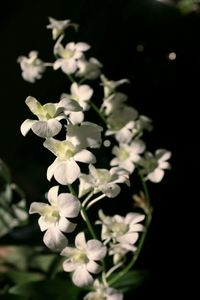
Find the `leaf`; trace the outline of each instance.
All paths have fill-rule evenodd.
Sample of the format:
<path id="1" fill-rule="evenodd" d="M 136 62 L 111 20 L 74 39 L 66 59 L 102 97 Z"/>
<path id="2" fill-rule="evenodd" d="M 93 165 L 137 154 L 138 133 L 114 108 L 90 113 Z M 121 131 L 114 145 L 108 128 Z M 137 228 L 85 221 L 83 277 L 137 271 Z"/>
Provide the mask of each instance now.
<path id="1" fill-rule="evenodd" d="M 148 271 L 144 270 L 134 270 L 136 271 L 131 271 L 129 272 L 121 278 L 120 279 L 118 283 L 117 281 L 114 285 L 113 283 L 113 287 L 122 291 L 125 292 L 129 290 L 135 289 L 139 287 L 147 280 L 149 275 Z"/>
<path id="2" fill-rule="evenodd" d="M 71 300 L 77 300 L 78 295 L 80 291 L 80 289 L 79 289 L 73 285 L 72 284 L 68 279 L 64 280 L 56 279 L 54 280 L 50 280 L 34 282 L 17 285 L 9 289 L 9 293 L 14 295 L 18 295 L 30 297 L 32 299 L 43 300 L 47 299 L 62 300 L 70 299 Z"/>
<path id="3" fill-rule="evenodd" d="M 7 275 L 14 283 L 18 284 L 22 284 L 30 282 L 37 281 L 44 279 L 44 275 L 40 273 L 35 272 L 31 272 L 15 271 L 10 271 Z"/>

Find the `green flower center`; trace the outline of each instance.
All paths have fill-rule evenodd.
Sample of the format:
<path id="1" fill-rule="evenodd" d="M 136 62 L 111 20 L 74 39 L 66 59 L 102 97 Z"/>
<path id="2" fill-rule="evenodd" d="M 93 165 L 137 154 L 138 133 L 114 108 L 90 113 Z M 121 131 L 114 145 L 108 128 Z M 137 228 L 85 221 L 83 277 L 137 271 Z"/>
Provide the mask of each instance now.
<path id="1" fill-rule="evenodd" d="M 72 157 L 73 157 L 76 151 L 75 152 L 75 148 L 74 146 L 71 142 L 65 141 L 63 141 L 59 143 L 56 146 L 56 154 L 60 159 L 64 160 L 68 160 Z"/>
<path id="2" fill-rule="evenodd" d="M 58 209 L 56 206 L 51 206 L 49 205 L 45 207 L 44 212 L 45 213 L 43 213 L 45 217 L 46 217 L 48 221 L 53 222 L 54 222 L 58 221 L 60 217 Z"/>
<path id="3" fill-rule="evenodd" d="M 78 249 L 76 249 L 73 255 L 73 263 L 78 264 L 86 264 L 89 260 L 86 255 L 85 252 L 82 251 Z"/>
<path id="4" fill-rule="evenodd" d="M 111 226 L 111 229 L 115 235 L 116 236 L 120 236 L 126 233 L 128 229 L 128 226 L 122 222 L 113 222 Z"/>

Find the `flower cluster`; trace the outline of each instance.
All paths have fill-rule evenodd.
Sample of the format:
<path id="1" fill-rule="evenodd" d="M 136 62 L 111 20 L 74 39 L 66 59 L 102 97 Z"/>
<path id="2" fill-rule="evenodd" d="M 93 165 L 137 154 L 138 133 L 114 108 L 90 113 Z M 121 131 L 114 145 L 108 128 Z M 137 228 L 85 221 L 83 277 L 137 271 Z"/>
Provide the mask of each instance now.
<path id="1" fill-rule="evenodd" d="M 46 27 L 52 31 L 52 37 L 55 42 L 53 49 L 55 61 L 51 62 L 43 62 L 38 56 L 38 51 L 31 51 L 27 57 L 23 56 L 19 57 L 18 61 L 22 70 L 22 77 L 27 81 L 33 83 L 40 78 L 49 67 L 62 71 L 71 84 L 68 91 L 61 92 L 59 99 L 53 103 L 41 103 L 32 96 L 28 96 L 25 102 L 36 119 L 26 119 L 21 126 L 21 133 L 25 136 L 30 130 L 38 136 L 44 139 L 43 146 L 54 155 L 55 159 L 47 169 L 47 180 L 56 181 L 58 185 L 51 187 L 47 195 L 48 203 L 35 202 L 30 205 L 30 214 L 36 213 L 40 215 L 38 222 L 41 230 L 44 234 L 43 243 L 53 251 L 57 251 L 66 258 L 63 264 L 64 271 L 72 273 L 72 282 L 79 287 L 88 286 L 91 290 L 84 298 L 85 300 L 106 299 L 119 300 L 123 299 L 123 292 L 112 287 L 112 283 L 120 278 L 118 271 L 126 267 L 127 273 L 138 257 L 144 238 L 140 240 L 140 235 L 146 232 L 151 218 L 151 210 L 148 194 L 143 195 L 143 206 L 139 212 L 129 212 L 124 216 L 120 215 L 108 216 L 100 209 L 98 213 L 98 219 L 93 225 L 88 215 L 88 209 L 104 198 L 116 198 L 120 193 L 123 185 L 130 186 L 132 175 L 139 176 L 146 187 L 146 181 L 160 182 L 164 175 L 164 170 L 170 167 L 167 161 L 171 155 L 169 151 L 162 149 L 156 150 L 155 155 L 148 151 L 143 138 L 144 131 L 151 131 L 153 127 L 151 119 L 139 113 L 136 109 L 128 104 L 128 96 L 117 90 L 121 85 L 130 83 L 129 79 L 110 80 L 102 72 L 103 65 L 96 58 L 87 56 L 87 51 L 91 48 L 89 43 L 68 41 L 64 42 L 66 38 L 65 31 L 71 27 L 77 30 L 78 25 L 68 20 L 57 20 L 49 17 L 50 24 Z M 111 158 L 106 167 L 95 165 L 97 160 L 96 153 L 107 143 L 112 145 Z M 91 80 L 99 81 L 102 88 L 101 106 L 97 107 L 93 101 L 94 89 L 90 84 Z M 88 229 L 87 234 L 82 231 L 77 233 L 74 239 L 74 247 L 68 244 L 67 234 L 79 229 L 78 220 L 81 216 Z M 88 121 L 86 112 L 93 108 L 101 121 L 101 125 Z M 127 266 L 126 255 L 134 256 L 134 260 Z M 95 228 L 101 225 L 101 234 L 98 238 Z M 64 193 L 58 191 L 67 185 L 69 192 Z M 62 132 L 65 138 L 61 140 L 55 137 Z"/>

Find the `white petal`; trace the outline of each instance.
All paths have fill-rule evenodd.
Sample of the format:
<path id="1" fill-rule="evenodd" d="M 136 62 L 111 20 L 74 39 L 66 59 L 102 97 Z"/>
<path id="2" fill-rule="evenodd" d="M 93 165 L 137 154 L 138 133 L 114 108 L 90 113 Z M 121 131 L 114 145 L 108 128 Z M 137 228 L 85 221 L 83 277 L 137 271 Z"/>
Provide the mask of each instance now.
<path id="1" fill-rule="evenodd" d="M 90 163 L 94 164 L 96 161 L 96 159 L 94 155 L 89 151 L 85 149 L 82 150 L 76 154 L 74 156 L 74 160 L 85 163 Z"/>
<path id="2" fill-rule="evenodd" d="M 120 237 L 117 237 L 117 241 L 123 244 L 123 243 L 125 244 L 129 243 L 127 244 L 133 244 L 137 241 L 139 236 L 137 232 L 136 234 L 135 232 L 133 233 L 128 233 Z"/>
<path id="3" fill-rule="evenodd" d="M 86 266 L 87 270 L 91 273 L 98 274 L 101 270 L 101 266 L 95 262 L 91 260 L 91 261 L 88 262 Z"/>
<path id="4" fill-rule="evenodd" d="M 51 225 L 52 227 L 52 222 L 48 221 L 48 219 L 43 216 L 41 216 L 38 221 L 39 227 L 40 225 L 40 230 L 43 231 L 47 230 Z"/>
<path id="5" fill-rule="evenodd" d="M 51 226 L 46 232 L 44 235 L 43 240 L 46 246 L 52 250 L 55 251 L 60 251 L 67 246 L 68 242 L 67 238 L 61 232 L 57 227 L 53 226 Z"/>
<path id="6" fill-rule="evenodd" d="M 59 186 L 55 186 L 51 188 L 50 189 L 48 192 L 48 201 L 52 204 L 57 206 L 57 201 Z"/>
<path id="7" fill-rule="evenodd" d="M 107 250 L 108 249 L 104 246 L 103 246 L 102 242 L 101 242 L 97 240 L 89 240 L 87 243 L 87 255 L 89 259 L 94 260 L 100 260 L 105 257 Z"/>
<path id="8" fill-rule="evenodd" d="M 35 134 L 39 136 L 39 137 L 48 138 L 52 137 L 58 134 L 62 128 L 62 126 L 58 120 L 54 119 L 51 119 L 47 121 L 39 121 L 35 122 L 32 126 L 32 130 Z"/>
<path id="9" fill-rule="evenodd" d="M 84 118 L 84 114 L 81 110 L 80 112 L 74 112 L 70 113 L 69 117 L 70 121 L 74 124 L 79 124 L 83 122 Z"/>
<path id="10" fill-rule="evenodd" d="M 61 68 L 62 69 L 64 73 L 69 74 L 71 74 L 75 72 L 77 68 L 77 64 L 75 60 L 73 59 L 67 59 L 69 60 L 64 60 L 62 65 Z"/>
<path id="11" fill-rule="evenodd" d="M 134 224 L 138 223 L 144 220 L 145 219 L 145 215 L 144 214 L 134 213 L 128 213 L 125 218 L 125 224 L 130 225 L 130 226 Z"/>
<path id="12" fill-rule="evenodd" d="M 76 248 L 81 249 L 86 249 L 86 241 L 84 232 L 80 232 L 79 235 L 78 233 L 75 239 L 75 244 Z"/>
<path id="13" fill-rule="evenodd" d="M 54 176 L 57 182 L 58 182 L 63 185 L 71 184 L 79 177 L 80 173 L 80 169 L 77 163 L 72 159 L 69 160 L 60 164 L 55 168 L 54 172 Z"/>
<path id="14" fill-rule="evenodd" d="M 34 124 L 38 121 L 36 120 L 32 120 L 28 119 L 26 120 L 22 123 L 22 124 L 20 128 L 22 135 L 25 136 L 29 131 L 32 127 L 33 125 Z"/>
<path id="15" fill-rule="evenodd" d="M 164 171 L 158 168 L 156 169 L 152 172 L 153 173 L 148 174 L 147 178 L 151 181 L 155 183 L 157 183 L 161 181 L 164 175 Z"/>
<path id="16" fill-rule="evenodd" d="M 105 185 L 101 188 L 101 190 L 107 197 L 112 198 L 116 197 L 119 193 L 120 193 L 121 189 L 117 184 L 111 183 L 109 185 L 109 183 Z"/>
<path id="17" fill-rule="evenodd" d="M 32 203 L 31 203 L 29 211 L 29 214 L 32 214 L 37 213 L 41 215 L 43 215 L 44 211 L 46 207 L 49 207 L 49 205 L 41 202 L 34 202 Z"/>
<path id="18" fill-rule="evenodd" d="M 65 109 L 67 111 L 77 112 L 82 111 L 82 107 L 79 105 L 77 101 L 64 97 L 64 99 L 63 97 L 59 103 L 58 102 L 58 107 L 61 108 L 61 107 Z"/>
<path id="19" fill-rule="evenodd" d="M 64 217 L 62 217 L 59 219 L 58 226 L 59 230 L 63 232 L 73 232 L 75 230 L 76 226 L 77 225 L 73 223 L 68 220 Z"/>
<path id="20" fill-rule="evenodd" d="M 80 265 L 82 266 L 77 267 L 73 274 L 72 279 L 73 282 L 76 286 L 81 287 L 89 285 L 93 282 L 93 279 L 89 272 L 87 270 L 85 265 Z"/>
<path id="21" fill-rule="evenodd" d="M 25 101 L 26 104 L 29 108 L 33 114 L 37 115 L 39 110 L 40 110 L 42 106 L 37 100 L 37 99 L 31 96 L 28 96 Z"/>
<path id="22" fill-rule="evenodd" d="M 62 59 L 58 59 L 54 62 L 53 67 L 54 71 L 55 70 L 59 69 L 62 65 L 64 60 Z"/>
<path id="23" fill-rule="evenodd" d="M 57 157 L 52 164 L 48 167 L 47 172 L 47 179 L 50 181 L 52 177 L 53 176 L 56 169 L 59 165 L 63 163 L 64 162 L 60 161 Z"/>
<path id="24" fill-rule="evenodd" d="M 83 52 L 81 51 L 85 51 L 89 49 L 90 49 L 90 45 L 86 43 L 82 42 L 78 42 L 76 45 L 76 48 L 77 50 Z"/>
<path id="25" fill-rule="evenodd" d="M 68 218 L 72 218 L 77 217 L 78 213 L 79 215 L 80 207 L 80 203 L 76 197 L 71 194 L 67 193 L 63 193 L 58 196 L 58 206 L 60 215 Z"/>
<path id="26" fill-rule="evenodd" d="M 64 260 L 63 267 L 64 271 L 67 272 L 71 272 L 75 270 L 75 266 L 70 260 L 66 260 L 65 262 Z"/>

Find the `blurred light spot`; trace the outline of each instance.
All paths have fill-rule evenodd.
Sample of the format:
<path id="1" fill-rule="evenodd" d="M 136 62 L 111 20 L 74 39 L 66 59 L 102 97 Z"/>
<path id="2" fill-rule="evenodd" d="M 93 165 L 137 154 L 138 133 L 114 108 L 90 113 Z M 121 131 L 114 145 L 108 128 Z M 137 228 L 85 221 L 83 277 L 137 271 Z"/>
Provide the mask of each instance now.
<path id="1" fill-rule="evenodd" d="M 104 144 L 105 147 L 110 147 L 111 143 L 109 140 L 105 140 L 103 144 Z"/>
<path id="2" fill-rule="evenodd" d="M 174 52 L 170 52 L 168 55 L 168 59 L 172 61 L 176 59 L 176 53 Z"/>
<path id="3" fill-rule="evenodd" d="M 138 44 L 136 48 L 137 52 L 143 52 L 144 50 L 144 46 L 142 44 Z"/>

